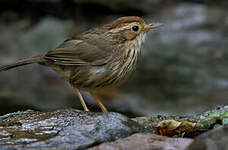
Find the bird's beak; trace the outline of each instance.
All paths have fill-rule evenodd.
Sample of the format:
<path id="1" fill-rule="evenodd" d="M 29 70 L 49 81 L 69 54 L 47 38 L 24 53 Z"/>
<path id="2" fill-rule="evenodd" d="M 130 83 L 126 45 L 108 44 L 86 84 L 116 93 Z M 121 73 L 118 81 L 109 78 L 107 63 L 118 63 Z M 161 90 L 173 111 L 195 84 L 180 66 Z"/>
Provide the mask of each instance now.
<path id="1" fill-rule="evenodd" d="M 155 29 L 160 27 L 164 25 L 160 23 L 150 23 L 152 24 L 148 24 L 145 29 L 146 29 L 147 32 L 151 30 L 151 29 Z"/>

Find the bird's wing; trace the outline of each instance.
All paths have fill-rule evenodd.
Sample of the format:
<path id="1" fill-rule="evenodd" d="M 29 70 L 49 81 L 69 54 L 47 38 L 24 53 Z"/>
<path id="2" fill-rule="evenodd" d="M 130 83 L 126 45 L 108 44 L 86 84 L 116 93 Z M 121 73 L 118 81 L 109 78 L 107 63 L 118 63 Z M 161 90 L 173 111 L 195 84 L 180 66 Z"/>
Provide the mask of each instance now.
<path id="1" fill-rule="evenodd" d="M 64 42 L 58 47 L 55 49 L 48 52 L 44 57 L 45 59 L 50 60 L 55 64 L 62 65 L 72 66 L 77 65 L 104 65 L 109 60 L 111 56 L 110 53 L 98 47 L 94 44 L 88 42 L 84 40 L 71 39 Z"/>

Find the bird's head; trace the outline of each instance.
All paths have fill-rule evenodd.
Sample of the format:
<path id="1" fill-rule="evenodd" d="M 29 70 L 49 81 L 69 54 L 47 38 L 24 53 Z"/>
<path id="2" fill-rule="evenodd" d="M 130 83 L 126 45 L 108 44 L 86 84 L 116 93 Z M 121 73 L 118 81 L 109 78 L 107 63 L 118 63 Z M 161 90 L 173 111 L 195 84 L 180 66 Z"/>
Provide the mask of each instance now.
<path id="1" fill-rule="evenodd" d="M 133 40 L 137 40 L 144 41 L 146 33 L 153 29 L 159 28 L 163 25 L 159 23 L 151 23 L 149 24 L 142 19 L 142 18 L 134 16 L 128 16 L 126 17 L 122 17 L 117 19 L 111 23 L 104 26 L 102 27 L 105 29 L 110 33 L 119 34 L 124 38 L 129 41 Z"/>

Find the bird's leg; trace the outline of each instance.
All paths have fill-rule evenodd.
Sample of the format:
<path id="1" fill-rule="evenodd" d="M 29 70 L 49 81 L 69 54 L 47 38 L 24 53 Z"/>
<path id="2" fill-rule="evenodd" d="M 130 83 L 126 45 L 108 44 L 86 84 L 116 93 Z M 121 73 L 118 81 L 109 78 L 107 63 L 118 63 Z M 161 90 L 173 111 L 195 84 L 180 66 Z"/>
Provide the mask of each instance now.
<path id="1" fill-rule="evenodd" d="M 84 109 L 84 111 L 88 111 L 87 112 L 89 111 L 88 107 L 87 107 L 85 102 L 81 94 L 79 89 L 74 87 L 74 89 L 76 92 L 79 98 L 80 102 L 82 105 Z"/>
<path id="2" fill-rule="evenodd" d="M 106 108 L 98 98 L 93 92 L 90 92 L 91 96 L 95 99 L 97 103 L 102 110 L 104 112 L 108 112 Z"/>

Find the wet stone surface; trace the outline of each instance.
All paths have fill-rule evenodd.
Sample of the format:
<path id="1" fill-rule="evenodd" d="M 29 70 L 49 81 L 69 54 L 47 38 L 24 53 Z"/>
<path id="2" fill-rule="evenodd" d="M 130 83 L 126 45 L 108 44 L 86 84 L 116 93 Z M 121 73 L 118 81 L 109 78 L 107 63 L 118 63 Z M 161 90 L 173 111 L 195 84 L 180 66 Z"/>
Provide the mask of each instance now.
<path id="1" fill-rule="evenodd" d="M 182 138 L 170 138 L 149 133 L 138 133 L 129 137 L 115 141 L 116 142 L 110 142 L 99 145 L 89 149 L 90 150 L 183 150 L 193 141 L 192 139 Z"/>
<path id="2" fill-rule="evenodd" d="M 65 109 L 52 112 L 38 112 L 32 111 L 17 113 L 14 115 L 8 115 L 11 117 L 0 120 L 0 141 L 1 149 L 12 149 L 14 148 L 21 149 L 80 149 L 104 142 L 110 141 L 129 136 L 135 132 L 141 130 L 141 126 L 135 122 L 120 114 L 116 113 L 86 113 L 78 110 L 68 109 Z"/>

